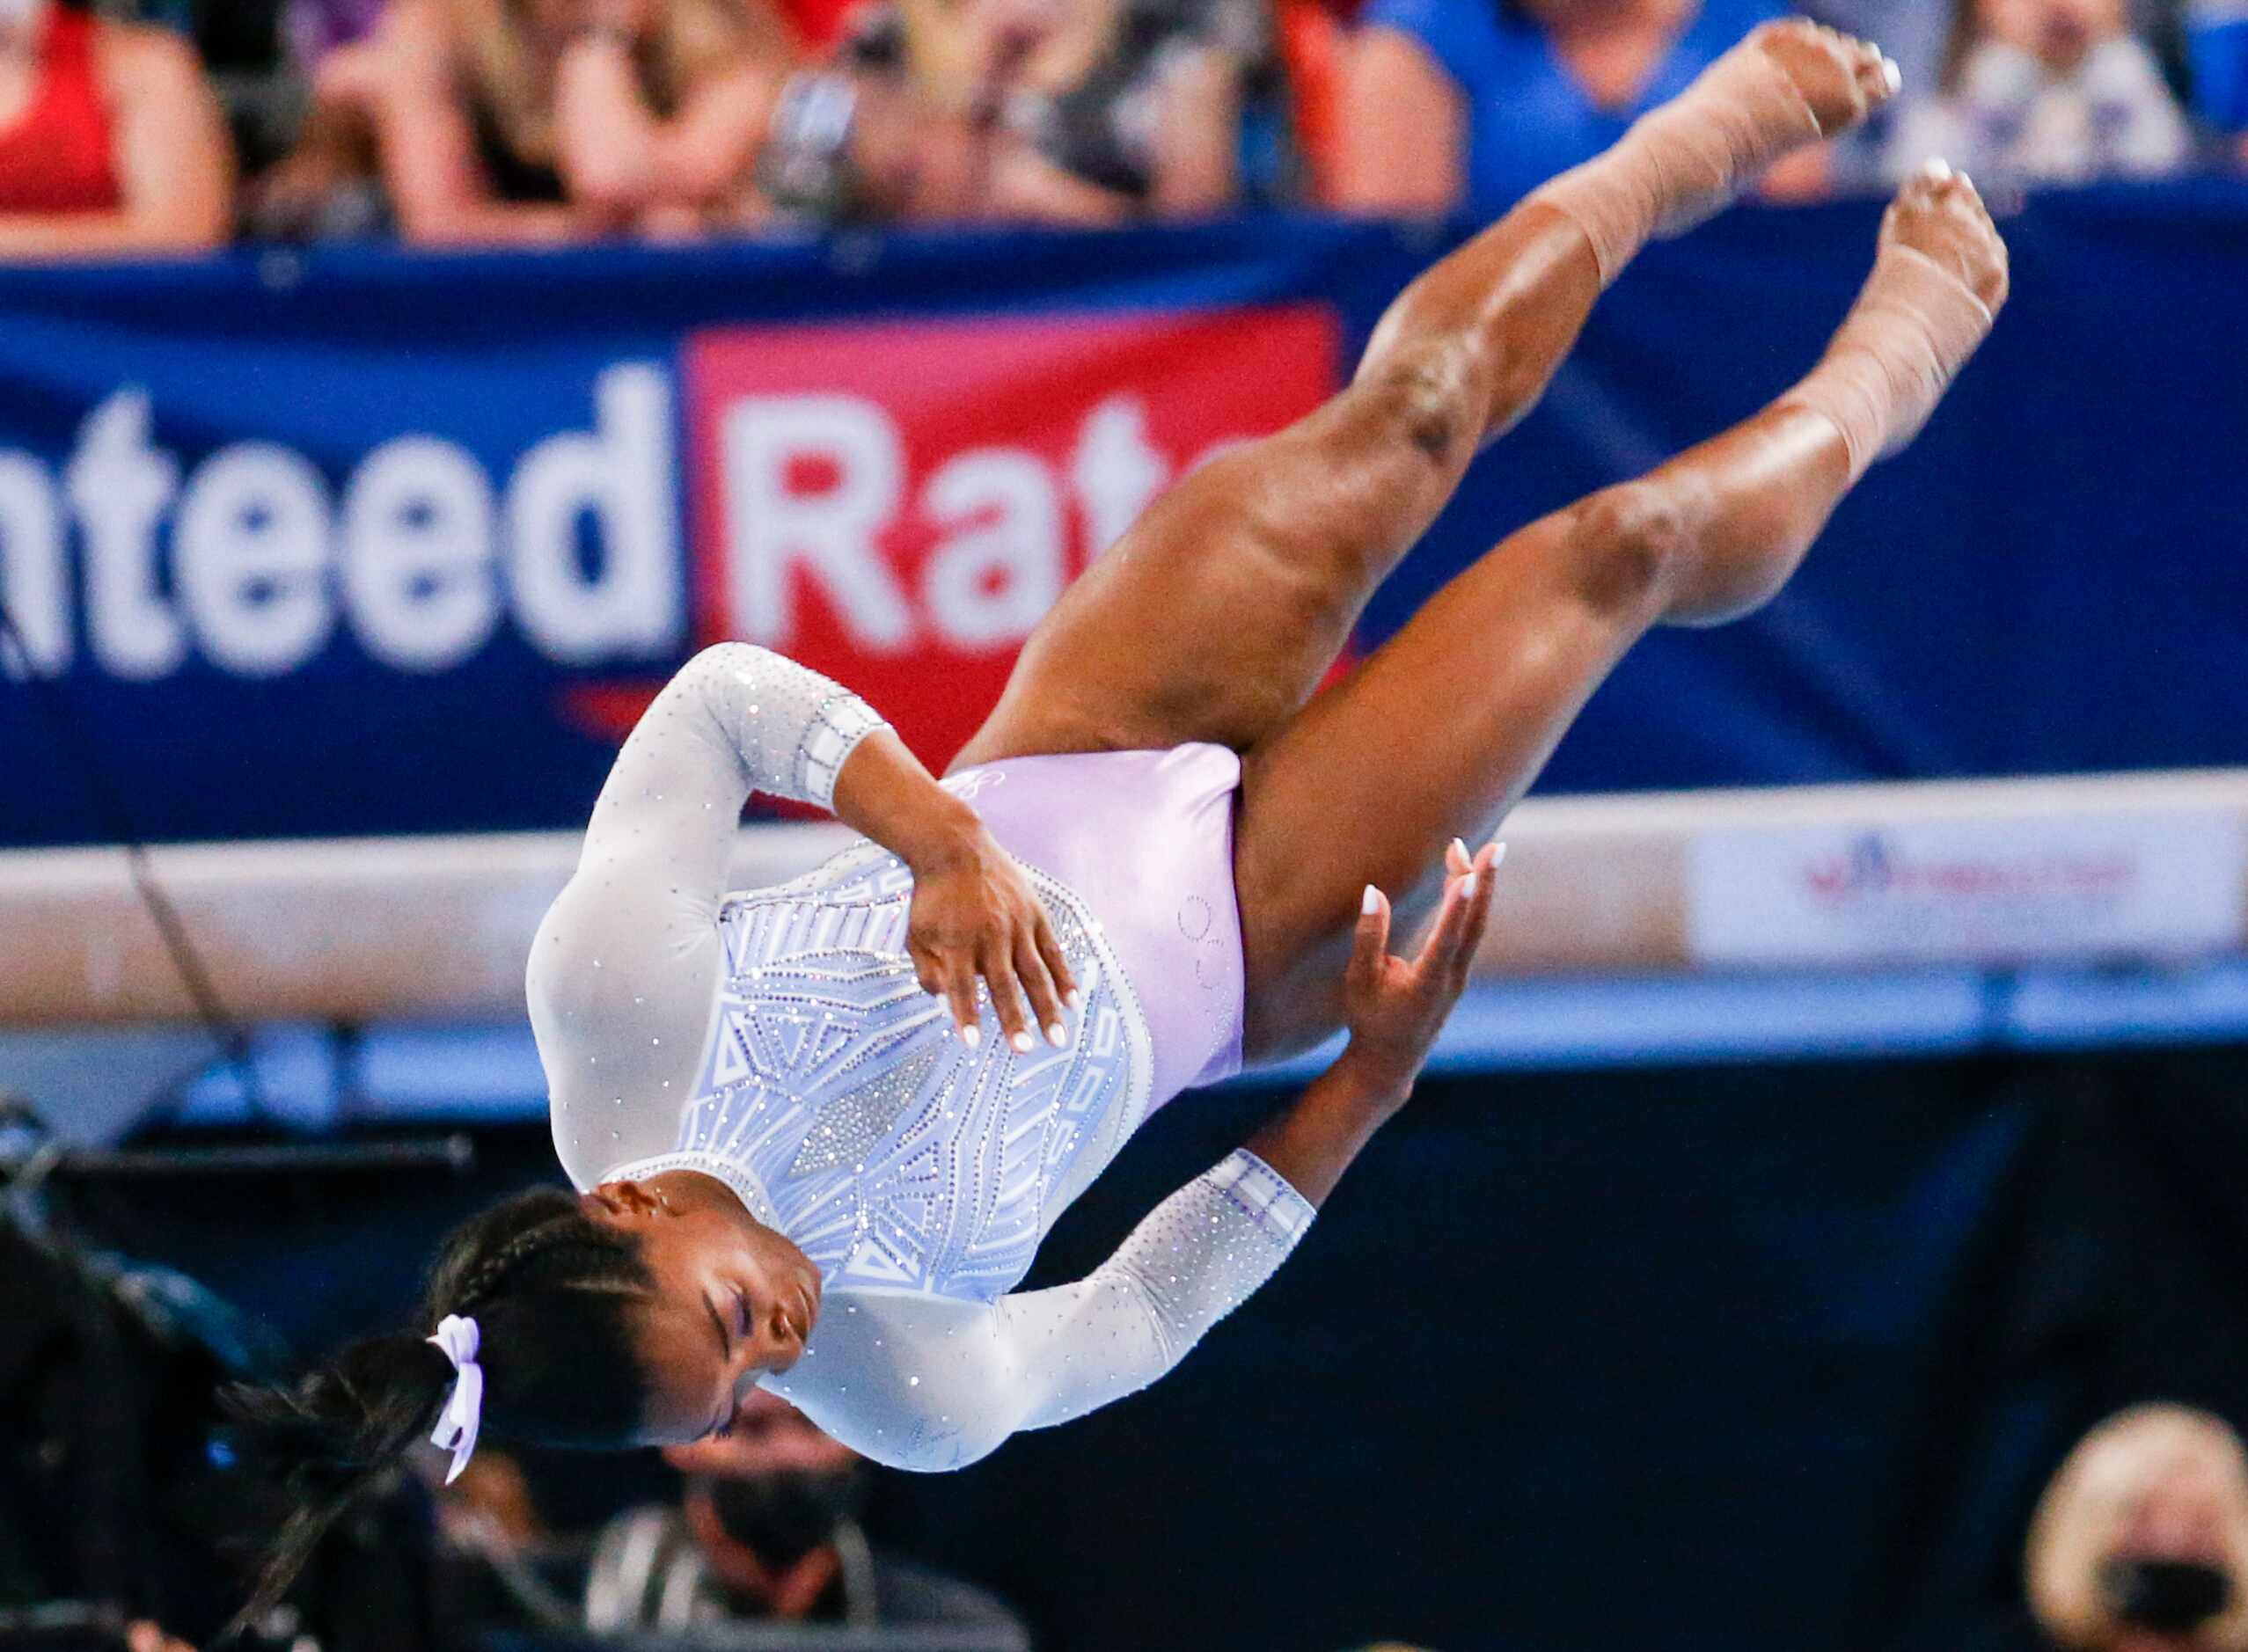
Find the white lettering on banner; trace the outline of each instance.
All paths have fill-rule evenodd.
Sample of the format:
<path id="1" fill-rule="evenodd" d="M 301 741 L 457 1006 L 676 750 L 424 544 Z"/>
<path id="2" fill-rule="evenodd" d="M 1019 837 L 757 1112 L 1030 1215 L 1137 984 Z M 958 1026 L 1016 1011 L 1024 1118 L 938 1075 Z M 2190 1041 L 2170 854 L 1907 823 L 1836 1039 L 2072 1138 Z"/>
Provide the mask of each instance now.
<path id="1" fill-rule="evenodd" d="M 407 436 L 385 443 L 368 457 L 353 479 L 342 512 L 342 575 L 354 631 L 371 655 L 404 669 L 443 670 L 472 655 L 487 641 L 498 622 L 500 604 L 494 566 L 494 500 L 486 473 L 470 455 L 453 443 L 425 436 Z"/>
<path id="2" fill-rule="evenodd" d="M 1171 479 L 1169 466 L 1148 438 L 1146 406 L 1139 398 L 1127 394 L 1110 397 L 1097 406 L 1086 420 L 1071 458 L 1070 479 L 1084 510 L 1090 550 L 1095 557 L 1119 540 Z"/>
<path id="3" fill-rule="evenodd" d="M 8 661 L 10 675 L 57 673 L 66 668 L 70 655 L 71 626 L 60 513 L 44 470 L 25 455 L 0 453 L 0 599 L 12 620 L 26 657 Z"/>
<path id="4" fill-rule="evenodd" d="M 656 367 L 624 363 L 604 371 L 594 384 L 594 431 L 555 434 L 524 453 L 497 502 L 490 477 L 464 447 L 412 433 L 374 448 L 348 479 L 336 510 L 322 474 L 299 452 L 268 442 L 245 442 L 214 450 L 181 486 L 177 459 L 152 444 L 150 398 L 136 387 L 119 391 L 87 417 L 60 485 L 32 455 L 0 450 L 0 588 L 24 637 L 23 654 L 0 662 L 10 675 L 60 673 L 70 665 L 73 626 L 63 499 L 76 524 L 85 629 L 92 660 L 114 676 L 150 681 L 179 671 L 193 647 L 218 669 L 264 677 L 298 669 L 325 646 L 340 620 L 371 656 L 405 670 L 437 671 L 459 664 L 490 640 L 509 601 L 526 639 L 552 659 L 570 663 L 659 654 L 677 646 L 685 618 L 676 511 L 670 380 Z M 502 581 L 494 523 L 506 523 Z M 176 500 L 168 546 L 162 530 Z"/>
<path id="5" fill-rule="evenodd" d="M 661 372 L 645 366 L 619 366 L 603 373 L 597 387 L 598 434 L 552 436 L 525 456 L 508 492 L 509 567 L 522 623 L 543 652 L 567 662 L 589 662 L 613 654 L 654 652 L 677 633 L 681 620 L 668 384 Z M 576 528 L 588 515 L 603 527 L 604 567 L 590 577 L 581 571 Z"/>
<path id="6" fill-rule="evenodd" d="M 891 413 L 873 399 L 831 394 L 739 397 L 725 405 L 719 440 L 731 620 L 738 635 L 785 651 L 796 641 L 795 586 L 800 576 L 825 598 L 854 647 L 884 654 L 914 647 L 922 629 L 962 651 L 986 651 L 1023 641 L 1060 596 L 1068 578 L 1068 495 L 1082 512 L 1092 555 L 1117 540 L 1171 479 L 1171 466 L 1149 440 L 1146 406 L 1135 395 L 1117 394 L 1094 407 L 1080 428 L 1063 475 L 1029 449 L 983 448 L 952 456 L 940 464 L 914 500 L 906 498 L 907 462 L 901 432 Z M 912 508 L 941 535 L 912 588 L 884 551 L 883 541 Z"/>
<path id="7" fill-rule="evenodd" d="M 1708 831 L 1692 843 L 1688 881 L 1689 944 L 1701 965 L 1858 964 L 1875 961 L 1987 961 L 2055 957 L 2183 957 L 2238 947 L 2248 885 L 2248 844 L 2237 817 L 2214 811 L 1996 820 L 1919 820 L 1886 825 L 1747 828 Z"/>
<path id="8" fill-rule="evenodd" d="M 197 469 L 184 491 L 174 536 L 174 563 L 180 598 L 207 654 L 217 665 L 247 676 L 277 676 L 300 667 L 319 648 L 333 625 L 333 609 L 324 584 L 331 517 L 324 484 L 310 462 L 283 448 L 254 442 L 222 449 Z"/>
<path id="9" fill-rule="evenodd" d="M 1046 467 L 1028 452 L 984 449 L 953 457 L 929 479 L 924 498 L 928 512 L 942 527 L 960 523 L 937 548 L 926 570 L 926 595 L 932 619 L 941 635 L 955 647 L 973 650 L 1025 637 L 1059 598 L 1063 587 L 1061 506 Z"/>
<path id="10" fill-rule="evenodd" d="M 912 629 L 908 606 L 875 540 L 899 507 L 905 464 L 897 428 L 882 408 L 852 397 L 805 395 L 743 398 L 727 408 L 721 435 L 734 612 L 749 640 L 785 648 L 794 630 L 791 572 L 801 566 L 832 601 L 844 623 L 868 646 L 890 649 L 905 644 Z M 832 483 L 818 491 L 791 487 L 791 467 L 815 459 L 832 468 Z"/>
<path id="11" fill-rule="evenodd" d="M 66 490 L 81 526 L 90 640 L 94 656 L 106 671 L 128 679 L 154 679 L 176 671 L 187 654 L 185 626 L 159 594 L 157 577 L 157 528 L 178 486 L 178 463 L 149 445 L 150 407 L 146 394 L 129 390 L 113 396 L 90 416 L 81 432 L 79 447 L 66 473 Z"/>

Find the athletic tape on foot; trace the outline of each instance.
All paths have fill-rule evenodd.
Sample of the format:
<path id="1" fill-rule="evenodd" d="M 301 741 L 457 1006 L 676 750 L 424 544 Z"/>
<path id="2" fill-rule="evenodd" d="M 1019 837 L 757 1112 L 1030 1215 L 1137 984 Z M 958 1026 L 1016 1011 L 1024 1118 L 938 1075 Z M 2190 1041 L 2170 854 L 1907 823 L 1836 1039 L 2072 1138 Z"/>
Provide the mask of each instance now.
<path id="1" fill-rule="evenodd" d="M 1992 328 L 1993 312 L 1960 280 L 1930 258 L 1909 247 L 1893 243 L 1883 248 L 1866 289 L 1831 343 L 1827 355 L 1806 380 L 1781 400 L 1821 412 L 1840 428 L 1849 453 L 1853 484 L 1876 459 L 1898 452 L 1917 436 L 1955 376 Z"/>
<path id="2" fill-rule="evenodd" d="M 1776 59 L 1753 40 L 1727 52 L 1679 97 L 1640 119 L 1613 150 L 1549 181 L 1531 196 L 1571 216 L 1590 240 L 1605 287 L 1651 238 L 1681 234 L 1723 209 L 1773 163 L 1796 147 L 1822 136 L 1816 116 L 1796 84 Z"/>

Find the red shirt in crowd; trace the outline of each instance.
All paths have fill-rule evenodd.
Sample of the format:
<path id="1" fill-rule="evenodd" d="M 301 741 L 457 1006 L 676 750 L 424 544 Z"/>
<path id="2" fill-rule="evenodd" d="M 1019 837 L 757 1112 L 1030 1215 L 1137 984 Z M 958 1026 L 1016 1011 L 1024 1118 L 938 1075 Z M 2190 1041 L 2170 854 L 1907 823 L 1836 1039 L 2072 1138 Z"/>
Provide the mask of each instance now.
<path id="1" fill-rule="evenodd" d="M 57 7 L 48 14 L 36 82 L 29 102 L 15 121 L 0 130 L 0 213 L 20 215 L 116 210 L 123 202 L 114 168 L 114 127 L 99 81 L 95 20 L 83 12 Z"/>

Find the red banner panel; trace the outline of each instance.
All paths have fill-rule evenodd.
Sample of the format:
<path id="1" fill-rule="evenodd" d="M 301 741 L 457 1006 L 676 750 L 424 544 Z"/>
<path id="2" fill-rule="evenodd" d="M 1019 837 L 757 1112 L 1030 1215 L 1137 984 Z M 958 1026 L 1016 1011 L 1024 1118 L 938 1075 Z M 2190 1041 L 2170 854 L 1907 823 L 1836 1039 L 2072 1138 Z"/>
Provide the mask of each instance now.
<path id="1" fill-rule="evenodd" d="M 1310 303 L 1231 312 L 745 326 L 701 332 L 685 351 L 691 536 L 698 639 L 755 640 L 827 673 L 867 696 L 934 767 L 966 742 L 998 697 L 1019 647 L 1065 587 L 1168 484 L 1212 451 L 1275 430 L 1318 405 L 1337 384 L 1340 325 L 1329 306 Z"/>

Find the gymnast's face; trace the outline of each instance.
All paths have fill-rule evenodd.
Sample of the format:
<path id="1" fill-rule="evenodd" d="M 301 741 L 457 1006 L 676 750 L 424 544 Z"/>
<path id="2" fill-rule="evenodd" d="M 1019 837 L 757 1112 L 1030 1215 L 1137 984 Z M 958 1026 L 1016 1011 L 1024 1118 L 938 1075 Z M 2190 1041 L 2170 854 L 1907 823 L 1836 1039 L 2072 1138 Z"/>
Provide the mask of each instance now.
<path id="1" fill-rule="evenodd" d="M 589 1216 L 638 1239 L 641 1257 L 655 1282 L 654 1295 L 638 1317 L 638 1352 L 648 1390 L 641 1442 L 675 1445 L 711 1436 L 731 1426 L 738 1407 L 765 1373 L 788 1371 L 800 1357 L 818 1315 L 822 1283 L 816 1269 L 794 1244 L 751 1218 L 723 1185 L 694 1174 L 670 1173 L 647 1181 L 604 1183 L 584 1197 Z"/>

